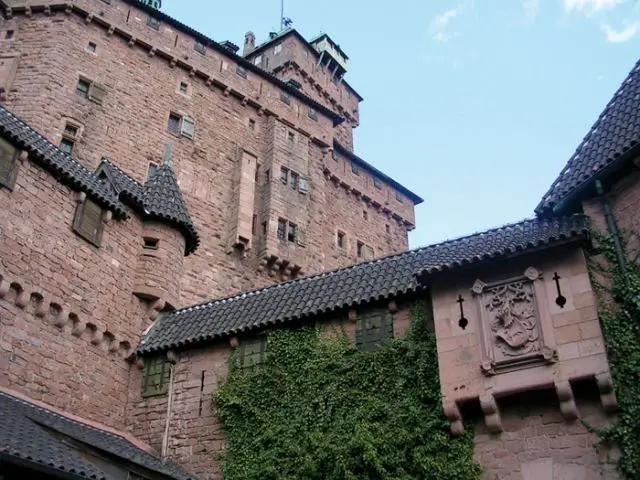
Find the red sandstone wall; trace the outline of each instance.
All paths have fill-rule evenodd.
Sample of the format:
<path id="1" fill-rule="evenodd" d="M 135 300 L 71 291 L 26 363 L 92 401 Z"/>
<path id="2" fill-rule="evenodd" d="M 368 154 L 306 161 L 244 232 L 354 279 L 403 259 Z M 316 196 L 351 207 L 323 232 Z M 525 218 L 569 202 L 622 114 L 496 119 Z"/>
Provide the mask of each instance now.
<path id="1" fill-rule="evenodd" d="M 128 368 L 124 358 L 136 344 L 142 331 L 149 324 L 147 307 L 131 295 L 136 257 L 140 243 L 141 224 L 134 218 L 125 222 L 112 220 L 104 226 L 101 248 L 96 248 L 71 231 L 76 205 L 74 194 L 37 166 L 27 162 L 20 165 L 14 190 L 0 189 L 0 365 L 0 384 L 79 415 L 120 428 L 123 424 Z"/>

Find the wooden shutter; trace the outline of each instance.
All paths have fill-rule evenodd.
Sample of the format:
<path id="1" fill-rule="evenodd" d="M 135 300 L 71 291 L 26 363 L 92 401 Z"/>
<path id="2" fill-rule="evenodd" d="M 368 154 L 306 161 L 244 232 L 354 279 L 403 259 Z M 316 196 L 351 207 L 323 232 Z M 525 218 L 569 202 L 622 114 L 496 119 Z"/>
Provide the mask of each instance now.
<path id="1" fill-rule="evenodd" d="M 0 139 L 0 185 L 4 186 L 12 190 L 17 170 L 17 156 L 18 152 L 16 148 L 3 139 Z"/>
<path id="2" fill-rule="evenodd" d="M 393 317 L 388 311 L 380 310 L 375 311 L 364 312 L 357 317 L 356 332 L 356 343 L 359 348 L 366 351 L 371 350 L 385 341 L 393 338 Z"/>
<path id="3" fill-rule="evenodd" d="M 193 139 L 195 136 L 195 119 L 186 116 L 182 118 L 181 127 L 181 135 L 188 138 Z"/>
<path id="4" fill-rule="evenodd" d="M 93 102 L 97 104 L 102 104 L 105 96 L 106 92 L 104 85 L 96 83 L 91 83 L 88 93 L 88 99 Z"/>
<path id="5" fill-rule="evenodd" d="M 102 216 L 103 212 L 101 207 L 91 200 L 87 199 L 84 203 L 78 205 L 76 212 L 76 217 L 74 223 L 74 229 L 77 233 L 88 241 L 99 247 L 102 231 Z"/>
<path id="6" fill-rule="evenodd" d="M 170 378 L 170 367 L 168 362 L 162 357 L 158 357 L 151 359 L 147 359 L 145 362 L 141 388 L 141 393 L 143 397 L 161 395 L 167 392 Z"/>
<path id="7" fill-rule="evenodd" d="M 241 349 L 241 368 L 251 368 L 262 363 L 264 360 L 264 355 L 266 347 L 266 337 L 259 337 L 255 338 L 242 340 Z"/>
<path id="8" fill-rule="evenodd" d="M 307 194 L 309 190 L 309 182 L 307 177 L 300 177 L 299 182 L 299 187 L 298 189 L 300 193 Z"/>
<path id="9" fill-rule="evenodd" d="M 297 244 L 301 246 L 305 246 L 306 244 L 306 229 L 302 228 L 303 227 L 298 227 L 296 237 Z"/>
<path id="10" fill-rule="evenodd" d="M 373 248 L 367 245 L 365 245 L 363 249 L 363 256 L 365 260 L 372 260 L 374 257 L 374 253 Z"/>

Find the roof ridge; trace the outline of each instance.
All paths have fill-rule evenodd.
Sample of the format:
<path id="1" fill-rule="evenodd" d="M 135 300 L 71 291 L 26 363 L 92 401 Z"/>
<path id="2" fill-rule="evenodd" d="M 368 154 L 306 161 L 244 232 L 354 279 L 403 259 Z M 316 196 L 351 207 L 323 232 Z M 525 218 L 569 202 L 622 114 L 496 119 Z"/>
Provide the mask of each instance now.
<path id="1" fill-rule="evenodd" d="M 231 295 L 210 300 L 175 310 L 172 314 L 179 314 L 183 312 L 201 308 L 215 304 L 231 301 L 289 285 L 311 280 L 334 274 L 338 272 L 347 271 L 352 269 L 359 268 L 375 263 L 415 254 L 458 242 L 482 235 L 497 232 L 504 229 L 517 226 L 536 221 L 546 224 L 585 216 L 581 214 L 574 215 L 552 219 L 536 217 L 530 217 L 519 221 L 506 223 L 500 226 L 454 238 L 445 240 L 432 244 L 404 251 L 391 254 L 371 260 L 329 270 L 321 272 L 308 276 L 282 282 L 251 290 L 243 291 Z"/>

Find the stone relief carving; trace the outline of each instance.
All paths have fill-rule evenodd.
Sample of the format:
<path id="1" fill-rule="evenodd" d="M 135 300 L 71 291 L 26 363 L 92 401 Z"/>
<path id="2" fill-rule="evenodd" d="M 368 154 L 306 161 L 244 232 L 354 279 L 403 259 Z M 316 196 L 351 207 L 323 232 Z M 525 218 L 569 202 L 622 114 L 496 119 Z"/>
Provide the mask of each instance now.
<path id="1" fill-rule="evenodd" d="M 530 266 L 521 277 L 498 283 L 489 284 L 477 279 L 471 290 L 478 301 L 481 321 L 481 337 L 484 353 L 480 368 L 486 375 L 494 375 L 500 371 L 524 367 L 532 363 L 549 362 L 555 361 L 555 350 L 550 348 L 545 344 L 536 297 L 535 282 L 542 278 L 542 273 Z"/>

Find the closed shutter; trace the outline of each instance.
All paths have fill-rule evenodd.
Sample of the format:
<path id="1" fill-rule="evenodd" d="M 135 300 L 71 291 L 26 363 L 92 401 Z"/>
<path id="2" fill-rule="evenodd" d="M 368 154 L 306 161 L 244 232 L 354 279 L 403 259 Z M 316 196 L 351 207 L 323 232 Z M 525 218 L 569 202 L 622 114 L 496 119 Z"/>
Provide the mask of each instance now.
<path id="1" fill-rule="evenodd" d="M 306 229 L 298 226 L 296 238 L 297 244 L 301 246 L 305 246 L 306 244 Z"/>
<path id="2" fill-rule="evenodd" d="M 364 249 L 364 256 L 363 254 L 364 260 L 372 260 L 374 257 L 374 252 L 372 247 L 365 245 L 363 251 Z"/>
<path id="3" fill-rule="evenodd" d="M 0 184 L 9 188 L 13 188 L 14 174 L 17 169 L 17 149 L 15 148 L 9 143 L 2 139 L 0 139 Z"/>
<path id="4" fill-rule="evenodd" d="M 241 368 L 252 368 L 262 363 L 263 363 L 266 349 L 266 337 L 257 337 L 257 338 L 242 340 L 241 349 Z"/>
<path id="5" fill-rule="evenodd" d="M 299 187 L 298 189 L 300 193 L 307 194 L 309 190 L 309 182 L 308 178 L 304 177 L 300 177 L 299 182 Z"/>
<path id="6" fill-rule="evenodd" d="M 393 316 L 387 311 L 383 311 L 380 310 L 376 311 L 364 312 L 357 318 L 356 333 L 356 344 L 361 350 L 369 351 L 388 340 L 393 339 Z"/>
<path id="7" fill-rule="evenodd" d="M 144 371 L 141 388 L 143 397 L 161 395 L 167 392 L 170 378 L 170 366 L 164 357 L 157 357 L 155 358 L 146 360 L 145 363 Z"/>
<path id="8" fill-rule="evenodd" d="M 188 138 L 193 139 L 195 136 L 195 119 L 186 116 L 182 118 L 181 129 L 181 135 Z"/>
<path id="9" fill-rule="evenodd" d="M 88 92 L 88 96 L 89 100 L 97 104 L 102 104 L 105 96 L 106 92 L 104 85 L 96 83 L 92 83 L 90 87 Z"/>
<path id="10" fill-rule="evenodd" d="M 94 202 L 88 199 L 83 203 L 79 205 L 76 214 L 76 218 L 74 224 L 74 230 L 85 239 L 97 246 L 99 246 L 102 232 L 102 208 Z"/>

